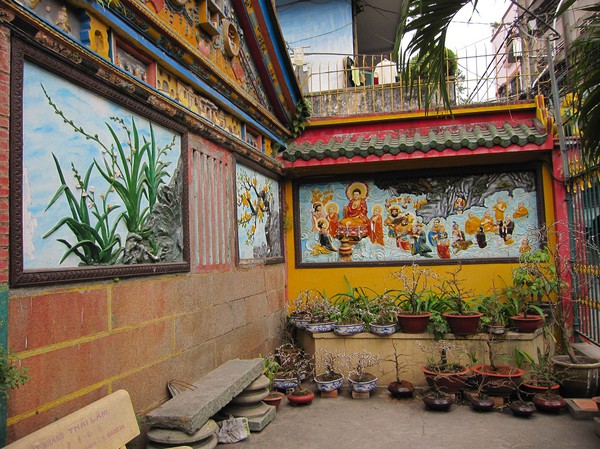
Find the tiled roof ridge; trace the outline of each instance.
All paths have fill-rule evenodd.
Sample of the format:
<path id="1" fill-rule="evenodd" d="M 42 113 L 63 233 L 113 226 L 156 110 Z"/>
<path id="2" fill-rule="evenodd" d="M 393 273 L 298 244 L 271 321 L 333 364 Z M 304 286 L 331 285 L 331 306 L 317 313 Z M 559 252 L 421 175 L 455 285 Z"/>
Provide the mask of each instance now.
<path id="1" fill-rule="evenodd" d="M 366 157 L 373 154 L 381 156 L 387 153 L 394 155 L 418 151 L 427 152 L 431 150 L 442 151 L 448 149 L 458 150 L 464 148 L 472 150 L 482 147 L 491 148 L 495 146 L 507 147 L 511 145 L 524 146 L 528 144 L 540 145 L 547 140 L 547 132 L 535 118 L 525 120 L 510 120 L 461 124 L 442 125 L 433 127 L 425 127 L 397 130 L 375 131 L 359 133 L 334 135 L 326 143 L 322 140 L 312 143 L 308 141 L 291 143 L 282 154 L 283 158 L 292 162 L 298 159 L 304 160 L 345 157 L 350 158 L 357 156 Z"/>

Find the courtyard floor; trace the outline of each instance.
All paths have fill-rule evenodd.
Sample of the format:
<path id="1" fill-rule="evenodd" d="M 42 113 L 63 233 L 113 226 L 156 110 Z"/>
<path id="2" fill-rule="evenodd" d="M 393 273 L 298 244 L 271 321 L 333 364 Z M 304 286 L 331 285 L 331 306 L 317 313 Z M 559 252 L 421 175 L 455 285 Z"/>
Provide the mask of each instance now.
<path id="1" fill-rule="evenodd" d="M 317 396 L 310 406 L 292 406 L 284 399 L 274 420 L 261 433 L 254 433 L 245 440 L 238 443 L 218 446 L 234 449 L 332 449 L 336 448 L 361 449 L 438 449 L 480 449 L 484 448 L 505 449 L 558 449 L 600 449 L 600 437 L 594 433 L 594 423 L 590 420 L 576 420 L 566 411 L 554 416 L 537 412 L 530 418 L 515 418 L 508 409 L 483 413 L 473 412 L 468 405 L 453 405 L 450 412 L 440 412 L 426 411 L 422 401 L 418 399 L 402 400 L 392 399 L 385 389 L 379 389 L 368 399 L 352 399 L 348 390 L 342 389 L 338 398 L 321 398 Z"/>

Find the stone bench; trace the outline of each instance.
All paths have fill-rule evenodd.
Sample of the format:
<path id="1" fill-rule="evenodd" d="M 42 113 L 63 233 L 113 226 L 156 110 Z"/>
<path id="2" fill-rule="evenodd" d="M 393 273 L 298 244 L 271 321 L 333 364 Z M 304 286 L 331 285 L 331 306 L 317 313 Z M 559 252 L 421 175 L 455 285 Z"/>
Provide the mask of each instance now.
<path id="1" fill-rule="evenodd" d="M 245 360 L 230 360 L 208 373 L 199 380 L 193 384 L 194 388 L 183 391 L 146 415 L 146 421 L 149 426 L 159 428 L 180 430 L 189 434 L 193 434 L 206 424 L 208 420 L 228 404 L 247 387 L 262 374 L 264 367 L 264 360 L 260 358 Z"/>
<path id="2" fill-rule="evenodd" d="M 75 448 L 114 449 L 125 449 L 125 444 L 137 436 L 140 432 L 129 394 L 124 390 L 119 390 L 19 440 L 7 446 L 6 449 L 71 449 Z M 188 445 L 172 449 L 191 449 Z"/>

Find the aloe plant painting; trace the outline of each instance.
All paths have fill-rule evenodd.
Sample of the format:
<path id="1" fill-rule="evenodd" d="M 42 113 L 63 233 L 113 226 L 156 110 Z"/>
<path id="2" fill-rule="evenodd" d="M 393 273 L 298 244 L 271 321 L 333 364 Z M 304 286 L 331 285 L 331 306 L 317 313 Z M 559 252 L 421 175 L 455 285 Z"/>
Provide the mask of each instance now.
<path id="1" fill-rule="evenodd" d="M 32 248 L 25 254 L 28 267 L 107 265 L 123 263 L 164 262 L 158 255 L 165 254 L 156 238 L 156 206 L 166 196 L 159 193 L 173 183 L 180 185 L 178 164 L 180 139 L 179 135 L 133 114 L 129 111 L 32 65 L 26 64 L 26 86 L 30 86 L 24 107 L 24 125 L 31 125 L 24 139 L 24 185 L 28 193 L 24 199 L 25 218 L 24 241 Z M 55 114 L 40 114 L 41 109 Z M 93 104 L 94 114 L 88 114 Z"/>

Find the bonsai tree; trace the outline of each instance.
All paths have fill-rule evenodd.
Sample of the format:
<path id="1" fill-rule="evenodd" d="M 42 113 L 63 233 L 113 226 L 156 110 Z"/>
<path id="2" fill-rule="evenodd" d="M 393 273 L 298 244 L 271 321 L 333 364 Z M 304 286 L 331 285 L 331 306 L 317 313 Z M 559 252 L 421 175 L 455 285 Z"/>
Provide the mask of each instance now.
<path id="1" fill-rule="evenodd" d="M 465 352 L 464 348 L 460 345 L 451 342 L 447 340 L 438 340 L 429 345 L 418 345 L 421 350 L 429 353 L 426 364 L 421 369 L 429 386 L 437 390 L 441 390 L 444 392 L 456 392 L 465 387 L 466 377 L 470 370 L 463 364 L 459 363 L 459 361 L 449 362 L 449 356 L 456 352 L 461 354 Z"/>
<path id="2" fill-rule="evenodd" d="M 473 299 L 473 291 L 464 289 L 464 279 L 459 278 L 459 275 L 462 269 L 462 265 L 460 263 L 456 270 L 447 272 L 448 277 L 444 279 L 442 283 L 438 286 L 439 292 L 439 298 L 446 303 L 448 309 L 459 315 L 464 315 L 471 314 L 476 305 L 474 301 L 469 301 L 469 299 Z"/>
<path id="3" fill-rule="evenodd" d="M 348 377 L 354 382 L 368 382 L 377 379 L 375 375 L 367 371 L 368 368 L 380 365 L 380 355 L 372 353 L 368 351 L 364 351 L 360 352 L 355 352 L 348 355 L 348 364 L 349 370 Z"/>
<path id="4" fill-rule="evenodd" d="M 388 385 L 388 390 L 393 397 L 401 398 L 404 397 L 411 397 L 413 394 L 415 389 L 413 384 L 406 380 L 401 379 L 401 375 L 405 370 L 408 364 L 401 360 L 405 355 L 399 352 L 396 341 L 392 341 L 393 354 L 390 355 L 384 360 L 393 363 L 395 376 L 395 380 Z"/>
<path id="5" fill-rule="evenodd" d="M 280 371 L 285 373 L 285 378 L 293 380 L 294 384 L 292 395 L 299 396 L 307 395 L 313 392 L 301 386 L 303 380 L 310 376 L 314 371 L 314 362 L 313 357 L 300 348 L 295 347 L 288 343 L 277 348 L 275 352 L 277 360 L 280 366 Z"/>
<path id="6" fill-rule="evenodd" d="M 372 324 L 374 323 L 384 325 L 389 324 L 393 324 L 397 322 L 397 314 L 399 310 L 399 307 L 397 303 L 397 298 L 392 291 L 385 291 L 383 294 L 375 296 L 370 302 L 368 311 L 363 313 L 363 319 Z"/>
<path id="7" fill-rule="evenodd" d="M 315 380 L 326 382 L 337 380 L 343 377 L 342 371 L 347 359 L 345 354 L 320 348 L 316 354 L 316 364 L 321 367 L 322 367 L 323 371 L 315 376 Z"/>

